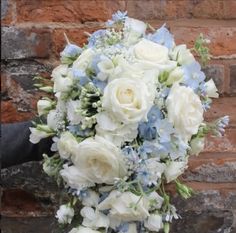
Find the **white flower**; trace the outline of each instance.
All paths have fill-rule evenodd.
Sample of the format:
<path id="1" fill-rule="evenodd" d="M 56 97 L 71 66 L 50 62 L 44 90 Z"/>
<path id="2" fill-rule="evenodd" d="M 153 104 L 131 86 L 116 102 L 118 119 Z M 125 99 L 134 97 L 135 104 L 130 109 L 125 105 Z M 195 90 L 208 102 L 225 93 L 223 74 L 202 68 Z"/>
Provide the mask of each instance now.
<path id="1" fill-rule="evenodd" d="M 194 139 L 190 141 L 191 150 L 190 151 L 191 155 L 198 155 L 204 148 L 205 143 L 203 142 L 205 142 L 205 138 L 203 137 L 198 137 L 194 138 Z"/>
<path id="2" fill-rule="evenodd" d="M 95 135 L 95 138 L 88 138 L 77 145 L 76 155 L 72 156 L 72 160 L 74 164 L 79 170 L 83 175 L 87 177 L 95 183 L 99 183 L 113 184 L 115 178 L 123 178 L 126 174 L 126 169 L 123 156 L 119 149 L 115 145 L 101 137 Z"/>
<path id="3" fill-rule="evenodd" d="M 104 91 L 104 95 L 102 101 L 102 105 L 106 111 L 110 113 L 115 118 L 126 124 L 131 123 L 136 123 L 142 120 L 146 119 L 148 111 L 149 111 L 153 103 L 153 96 L 149 94 L 147 85 L 141 80 L 137 79 L 119 78 L 121 79 L 116 79 L 110 82 L 106 87 Z"/>
<path id="4" fill-rule="evenodd" d="M 49 129 L 46 125 L 45 127 L 47 128 L 46 132 L 45 130 L 41 130 L 36 128 L 31 127 L 29 128 L 31 132 L 30 137 L 30 142 L 34 144 L 38 143 L 41 139 L 46 138 L 54 134 L 53 131 L 50 131 L 50 127 Z"/>
<path id="5" fill-rule="evenodd" d="M 67 102 L 66 106 L 67 110 L 67 117 L 71 124 L 75 124 L 75 125 L 80 123 L 82 119 L 82 117 L 78 111 L 80 108 L 80 100 L 71 100 L 71 99 Z"/>
<path id="6" fill-rule="evenodd" d="M 98 79 L 102 81 L 105 81 L 108 77 L 110 75 L 114 72 L 115 67 L 113 63 L 109 58 L 105 57 L 103 57 L 103 58 L 100 62 L 99 61 L 97 65 L 100 71 L 96 77 Z"/>
<path id="7" fill-rule="evenodd" d="M 100 112 L 102 113 L 97 114 L 96 118 L 97 120 L 96 131 L 97 135 L 101 136 L 105 138 L 113 143 L 117 146 L 121 146 L 125 141 L 129 142 L 133 141 L 136 137 L 138 133 L 138 124 L 132 124 L 126 125 L 116 121 L 117 120 L 112 119 L 110 115 L 109 114 L 105 112 Z"/>
<path id="8" fill-rule="evenodd" d="M 81 227 L 75 228 L 74 228 L 68 233 L 102 233 L 99 231 L 97 231 L 90 228 L 79 226 Z"/>
<path id="9" fill-rule="evenodd" d="M 147 26 L 144 22 L 133 18 L 128 17 L 127 19 L 126 17 L 125 24 L 125 28 L 130 29 L 130 30 L 135 32 L 139 34 L 140 35 L 144 35 L 146 30 Z"/>
<path id="10" fill-rule="evenodd" d="M 86 194 L 86 195 L 84 198 L 83 196 L 82 203 L 84 206 L 89 206 L 96 207 L 98 204 L 99 200 L 99 196 L 95 191 L 89 190 Z"/>
<path id="11" fill-rule="evenodd" d="M 95 211 L 93 208 L 89 207 L 83 207 L 80 212 L 81 216 L 83 217 L 83 221 L 82 224 L 87 227 L 94 228 L 92 229 L 103 228 L 108 228 L 109 226 L 109 218 L 104 214 L 98 211 L 99 210 Z"/>
<path id="12" fill-rule="evenodd" d="M 172 87 L 168 97 L 167 96 L 166 104 L 168 113 L 168 117 L 169 121 L 173 124 L 175 128 L 185 142 L 189 140 L 191 136 L 197 133 L 199 127 L 203 120 L 203 108 L 199 96 L 195 94 L 193 90 L 189 87 L 181 86 L 176 82 Z"/>
<path id="13" fill-rule="evenodd" d="M 216 92 L 218 91 L 213 80 L 211 79 L 205 83 L 206 88 L 207 96 L 211 98 L 218 98 L 219 96 L 220 95 Z"/>
<path id="14" fill-rule="evenodd" d="M 60 156 L 65 159 L 68 159 L 71 155 L 76 153 L 76 147 L 78 144 L 77 140 L 76 139 L 70 132 L 66 131 L 60 135 L 59 141 L 58 139 L 57 144 L 57 148 Z"/>
<path id="15" fill-rule="evenodd" d="M 74 166 L 69 166 L 66 164 L 65 166 L 64 164 L 62 171 L 61 169 L 60 174 L 65 182 L 66 182 L 69 187 L 80 190 L 85 187 L 90 187 L 94 185 L 93 181 L 89 180 L 89 178 L 85 175 L 87 174 L 83 174 L 79 169 Z"/>
<path id="16" fill-rule="evenodd" d="M 163 228 L 162 216 L 158 214 L 151 214 L 148 218 L 144 223 L 144 226 L 149 230 L 155 232 L 159 232 L 159 230 Z"/>
<path id="17" fill-rule="evenodd" d="M 49 113 L 47 112 L 51 109 L 52 105 L 52 101 L 51 101 L 47 99 L 42 99 L 38 101 L 37 104 L 37 108 L 39 116 L 41 116 L 47 113 Z"/>
<path id="18" fill-rule="evenodd" d="M 118 220 L 127 222 L 132 221 L 142 221 L 148 217 L 149 216 L 148 207 L 148 201 L 144 198 L 136 195 L 130 192 L 127 192 L 121 193 L 117 191 L 112 191 L 107 198 L 98 205 L 98 209 L 101 210 L 105 210 L 110 209 L 109 215 L 112 217 L 117 218 Z M 137 207 L 132 209 L 132 205 Z"/>
<path id="19" fill-rule="evenodd" d="M 177 61 L 180 65 L 184 65 L 189 64 L 195 61 L 195 59 L 193 55 L 190 51 L 189 48 L 188 50 L 185 44 L 181 44 L 183 45 L 179 45 L 175 47 L 174 48 L 170 54 L 170 56 L 171 56 L 173 60 Z"/>
<path id="20" fill-rule="evenodd" d="M 184 73 L 182 68 L 180 67 L 176 67 L 175 69 L 171 71 L 166 82 L 166 85 L 172 85 L 173 83 L 182 81 Z"/>
<path id="21" fill-rule="evenodd" d="M 60 122 L 60 120 L 58 116 L 58 111 L 54 109 L 52 110 L 50 110 L 47 116 L 47 124 L 51 129 L 56 130 L 59 122 Z"/>
<path id="22" fill-rule="evenodd" d="M 168 183 L 174 180 L 180 176 L 184 171 L 187 167 L 187 162 L 185 161 L 178 162 L 174 161 L 171 161 L 167 166 L 164 172 L 165 178 L 166 176 L 167 183 Z"/>
<path id="23" fill-rule="evenodd" d="M 154 191 L 150 193 L 147 197 L 147 198 L 149 202 L 149 208 L 151 208 L 160 209 L 164 200 L 157 192 Z"/>
<path id="24" fill-rule="evenodd" d="M 65 92 L 69 91 L 73 83 L 72 77 L 68 76 L 68 66 L 66 65 L 59 65 L 59 66 L 55 68 L 52 72 L 53 82 L 54 80 L 54 86 L 53 88 L 54 92 Z"/>
<path id="25" fill-rule="evenodd" d="M 90 65 L 95 54 L 96 53 L 92 50 L 94 49 L 89 48 L 85 50 L 84 50 L 79 57 L 75 60 L 73 64 L 72 69 L 78 69 L 84 71 L 86 71 L 87 67 L 88 69 Z"/>
<path id="26" fill-rule="evenodd" d="M 59 209 L 56 214 L 56 218 L 57 218 L 59 223 L 62 224 L 70 223 L 68 224 L 70 224 L 74 216 L 74 209 L 68 205 L 61 205 Z"/>

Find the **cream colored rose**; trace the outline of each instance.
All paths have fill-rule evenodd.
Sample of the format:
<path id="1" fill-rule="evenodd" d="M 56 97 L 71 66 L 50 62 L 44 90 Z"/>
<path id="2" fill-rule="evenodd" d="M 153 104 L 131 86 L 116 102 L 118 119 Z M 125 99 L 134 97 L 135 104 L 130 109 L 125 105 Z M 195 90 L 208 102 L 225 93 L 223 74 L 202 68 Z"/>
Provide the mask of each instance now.
<path id="1" fill-rule="evenodd" d="M 95 54 L 96 53 L 92 50 L 94 49 L 89 48 L 85 50 L 84 50 L 81 54 L 74 62 L 72 68 L 74 69 L 78 69 L 84 71 L 89 67 Z"/>
<path id="2" fill-rule="evenodd" d="M 216 92 L 218 91 L 213 80 L 211 79 L 205 83 L 206 88 L 207 96 L 211 98 L 218 98 L 219 96 L 220 95 Z"/>
<path id="3" fill-rule="evenodd" d="M 71 155 L 76 153 L 76 147 L 78 144 L 77 140 L 76 139 L 70 132 L 66 131 L 61 134 L 59 140 L 57 142 L 57 148 L 60 156 L 65 159 L 68 159 Z"/>
<path id="4" fill-rule="evenodd" d="M 189 87 L 181 86 L 176 82 L 172 87 L 168 97 L 167 98 L 166 103 L 168 114 L 168 119 L 173 125 L 184 141 L 190 140 L 191 136 L 197 133 L 199 127 L 203 120 L 203 108 L 199 96 L 195 94 L 193 90 Z"/>
<path id="5" fill-rule="evenodd" d="M 83 175 L 87 177 L 95 183 L 99 183 L 113 184 L 115 178 L 123 178 L 126 174 L 126 169 L 124 161 L 122 154 L 116 146 L 110 142 L 99 136 L 95 136 L 95 138 L 89 138 L 78 144 L 76 154 L 71 157 L 73 163 Z"/>
<path id="6" fill-rule="evenodd" d="M 187 162 L 185 161 L 177 162 L 179 161 L 171 161 L 167 166 L 164 172 L 165 178 L 166 176 L 167 183 L 168 183 L 174 180 L 180 176 L 184 171 L 187 167 Z"/>
<path id="7" fill-rule="evenodd" d="M 140 200 L 140 196 L 138 196 L 130 192 L 127 192 L 121 193 L 118 191 L 112 191 L 108 197 L 98 205 L 98 209 L 101 210 L 110 210 L 109 214 L 110 216 L 118 219 L 121 221 L 129 222 L 130 221 L 142 221 L 148 217 L 149 216 L 148 207 L 148 202 L 143 196 Z M 136 205 L 136 208 L 132 208 L 132 206 Z"/>
<path id="8" fill-rule="evenodd" d="M 102 101 L 102 105 L 105 110 L 115 118 L 126 124 L 131 123 L 136 123 L 142 120 L 146 119 L 148 111 L 149 111 L 153 103 L 153 96 L 149 94 L 148 88 L 146 84 L 141 80 L 137 79 L 119 78 L 121 79 L 116 79 L 110 82 L 106 87 L 104 91 L 104 95 Z"/>
<path id="9" fill-rule="evenodd" d="M 52 79 L 54 82 L 54 86 L 53 88 L 54 92 L 65 92 L 69 91 L 73 83 L 72 77 L 68 76 L 68 72 L 69 70 L 67 65 L 59 65 L 59 66 L 55 68 L 52 72 Z"/>
<path id="10" fill-rule="evenodd" d="M 189 64 L 195 61 L 195 59 L 193 55 L 190 51 L 189 48 L 188 50 L 185 44 L 181 44 L 183 45 L 179 45 L 175 47 L 174 48 L 170 54 L 171 58 L 176 61 L 181 65 L 184 65 Z"/>

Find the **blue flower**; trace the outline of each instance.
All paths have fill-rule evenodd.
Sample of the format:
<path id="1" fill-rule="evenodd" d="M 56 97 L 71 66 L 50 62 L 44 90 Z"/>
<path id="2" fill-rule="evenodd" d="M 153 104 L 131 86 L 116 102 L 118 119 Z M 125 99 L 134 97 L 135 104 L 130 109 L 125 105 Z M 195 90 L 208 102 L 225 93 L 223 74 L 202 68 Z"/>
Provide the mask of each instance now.
<path id="1" fill-rule="evenodd" d="M 138 150 L 138 153 L 142 159 L 146 159 L 150 157 L 156 157 L 156 159 L 159 155 L 159 145 L 155 143 L 149 141 L 145 141 L 144 140 L 143 145 L 140 146 Z"/>
<path id="2" fill-rule="evenodd" d="M 61 52 L 61 56 L 70 57 L 77 57 L 82 51 L 82 49 L 76 45 L 72 44 L 67 44 L 63 51 Z"/>
<path id="3" fill-rule="evenodd" d="M 69 125 L 71 126 L 67 126 L 67 128 L 73 135 L 81 137 L 88 137 L 92 135 L 93 134 L 92 130 L 88 128 L 87 129 L 83 129 L 82 130 L 81 125 Z"/>
<path id="4" fill-rule="evenodd" d="M 165 24 L 160 28 L 153 34 L 149 34 L 146 38 L 154 42 L 164 46 L 168 48 L 169 49 L 173 48 L 174 44 L 174 40 L 173 36 L 165 26 Z"/>
<path id="5" fill-rule="evenodd" d="M 183 83 L 191 88 L 195 91 L 199 88 L 200 83 L 204 81 L 205 79 L 205 74 L 201 71 L 201 67 L 199 63 L 195 61 L 195 62 L 192 63 L 188 65 L 183 66 L 184 76 L 184 78 L 182 82 Z"/>
<path id="6" fill-rule="evenodd" d="M 112 15 L 112 20 L 109 20 L 106 22 L 106 26 L 110 27 L 113 26 L 114 23 L 121 22 L 125 21 L 126 18 L 128 18 L 127 13 L 127 11 L 124 12 L 118 11 Z"/>
<path id="7" fill-rule="evenodd" d="M 158 120 L 155 124 L 156 129 L 157 133 L 159 136 L 159 141 L 162 142 L 169 142 L 171 139 L 171 133 L 172 135 L 175 131 L 172 124 L 166 119 L 161 119 L 163 120 Z"/>
<path id="8" fill-rule="evenodd" d="M 106 30 L 104 29 L 100 29 L 102 30 L 99 30 L 95 32 L 89 37 L 88 42 L 88 47 L 90 48 L 95 46 L 97 40 L 98 40 L 104 37 L 106 33 Z"/>
<path id="9" fill-rule="evenodd" d="M 107 82 L 106 81 L 102 81 L 97 79 L 93 79 L 92 81 L 95 86 L 103 93 L 104 90 L 107 84 Z"/>
<path id="10" fill-rule="evenodd" d="M 77 69 L 73 69 L 72 71 L 74 79 L 75 79 L 79 80 L 79 84 L 82 86 L 83 86 L 90 82 L 91 81 L 90 78 L 87 77 L 84 71 Z"/>
<path id="11" fill-rule="evenodd" d="M 125 222 L 123 223 L 122 223 L 117 227 L 116 228 L 116 232 L 123 233 L 127 233 L 129 229 L 129 223 Z"/>

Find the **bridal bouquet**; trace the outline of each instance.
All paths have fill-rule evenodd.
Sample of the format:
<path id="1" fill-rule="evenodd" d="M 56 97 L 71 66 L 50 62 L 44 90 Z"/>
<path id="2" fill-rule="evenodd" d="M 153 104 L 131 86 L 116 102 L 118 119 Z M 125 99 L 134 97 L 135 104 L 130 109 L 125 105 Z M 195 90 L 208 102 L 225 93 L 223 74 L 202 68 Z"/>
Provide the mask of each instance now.
<path id="1" fill-rule="evenodd" d="M 198 154 L 203 149 L 205 136 L 210 133 L 221 137 L 228 122 L 227 116 L 212 122 L 205 122 L 203 113 L 210 108 L 211 98 L 217 98 L 218 94 L 213 80 L 207 81 L 199 63 L 195 59 L 192 53 L 198 55 L 204 64 L 209 58 L 208 50 L 205 44 L 209 42 L 200 35 L 192 49 L 188 49 L 185 44 L 176 45 L 173 36 L 164 25 L 156 31 L 144 22 L 128 17 L 126 13 L 117 11 L 106 24 L 105 28 L 88 35 L 88 43 L 81 48 L 69 42 L 61 54 L 61 64 L 52 71 L 51 87 L 42 77 L 36 77 L 43 82 L 37 84 L 39 89 L 48 92 L 47 96 L 37 102 L 39 120 L 31 129 L 30 141 L 34 144 L 47 137 L 52 137 L 53 141 L 51 149 L 55 154 L 51 158 L 44 154 L 43 170 L 56 179 L 64 188 L 68 196 L 55 214 L 60 224 L 70 224 L 72 229 L 69 233 L 97 233 L 102 232 L 131 233 L 169 231 L 172 220 L 180 218 L 175 207 L 171 204 L 170 195 L 165 189 L 167 183 L 173 182 L 178 193 L 184 198 L 190 197 L 193 191 L 177 178 L 187 169 L 189 156 Z"/>

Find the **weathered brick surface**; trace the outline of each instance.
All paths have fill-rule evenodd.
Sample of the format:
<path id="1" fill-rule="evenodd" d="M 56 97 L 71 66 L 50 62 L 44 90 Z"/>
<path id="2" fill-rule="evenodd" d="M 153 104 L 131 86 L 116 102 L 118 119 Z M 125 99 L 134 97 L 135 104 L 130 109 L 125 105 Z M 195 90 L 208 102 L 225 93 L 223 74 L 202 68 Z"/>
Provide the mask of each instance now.
<path id="1" fill-rule="evenodd" d="M 51 44 L 50 33 L 46 30 L 39 30 L 31 28 L 29 29 L 21 29 L 14 27 L 3 27 L 1 33 L 2 37 L 1 50 L 1 59 L 20 59 L 37 57 L 38 58 L 48 58 L 50 51 L 50 42 Z"/>
<path id="2" fill-rule="evenodd" d="M 236 64 L 231 66 L 230 67 L 230 90 L 232 94 L 235 94 L 236 92 Z"/>
<path id="3" fill-rule="evenodd" d="M 13 10 L 13 6 L 14 4 L 12 0 L 2 0 L 1 3 L 1 21 L 2 25 L 8 25 L 12 23 L 13 21 L 14 16 L 12 15 L 14 15 Z"/>

